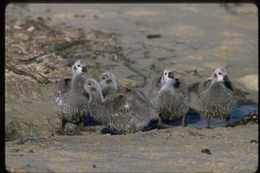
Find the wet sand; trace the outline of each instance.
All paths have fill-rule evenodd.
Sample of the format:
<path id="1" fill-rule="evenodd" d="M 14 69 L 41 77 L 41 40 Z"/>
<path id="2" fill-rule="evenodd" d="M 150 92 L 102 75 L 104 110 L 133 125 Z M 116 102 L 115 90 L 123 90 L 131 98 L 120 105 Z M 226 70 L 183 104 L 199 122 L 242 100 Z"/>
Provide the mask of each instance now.
<path id="1" fill-rule="evenodd" d="M 246 126 L 238 126 L 234 128 L 229 128 L 219 127 L 212 129 L 197 130 L 189 127 L 177 127 L 159 130 L 157 129 L 145 132 L 138 132 L 134 134 L 120 135 L 103 135 L 95 133 L 90 134 L 86 132 L 81 136 L 58 136 L 28 140 L 19 140 L 6 143 L 6 168 L 12 172 L 22 172 L 26 171 L 31 172 L 105 172 L 182 172 L 255 172 L 258 166 L 258 125 L 248 125 Z M 206 148 L 211 152 L 202 153 Z"/>

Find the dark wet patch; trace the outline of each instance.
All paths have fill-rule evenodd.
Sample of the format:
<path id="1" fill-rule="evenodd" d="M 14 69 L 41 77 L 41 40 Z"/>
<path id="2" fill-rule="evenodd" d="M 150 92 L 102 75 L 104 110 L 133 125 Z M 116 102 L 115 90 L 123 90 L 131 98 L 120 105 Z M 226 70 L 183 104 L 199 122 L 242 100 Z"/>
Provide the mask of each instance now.
<path id="1" fill-rule="evenodd" d="M 238 125 L 244 125 L 249 124 L 258 123 L 258 109 L 257 105 L 254 105 L 251 104 L 247 105 L 241 105 L 239 106 L 231 112 L 230 120 L 229 121 L 229 125 L 228 123 L 227 125 L 225 120 L 217 120 L 217 121 L 212 118 L 212 119 L 210 122 L 210 127 L 214 128 L 215 127 L 234 127 Z M 195 124 L 195 128 L 200 129 L 202 129 L 206 127 L 206 121 L 204 117 L 202 116 L 203 118 Z"/>
<path id="2" fill-rule="evenodd" d="M 115 135 L 117 133 L 115 133 L 111 130 L 110 129 L 105 127 L 105 129 L 104 127 L 101 131 L 102 134 L 108 134 Z"/>
<path id="3" fill-rule="evenodd" d="M 150 121 L 148 125 L 149 126 L 147 126 L 142 129 L 143 132 L 152 130 L 153 129 L 159 129 L 160 127 L 158 125 L 158 120 L 156 119 L 154 119 Z"/>
<path id="4" fill-rule="evenodd" d="M 188 125 L 192 125 L 197 123 L 201 120 L 201 116 L 200 115 L 195 109 L 191 108 L 190 107 L 187 113 L 186 112 L 185 124 L 184 122 L 185 126 Z M 182 123 L 182 117 L 178 118 L 177 118 L 173 120 L 164 120 L 162 121 L 168 125 L 173 126 L 180 126 Z"/>
<path id="5" fill-rule="evenodd" d="M 101 124 L 93 118 L 90 114 L 87 115 L 82 118 L 83 125 L 86 126 L 96 126 Z"/>

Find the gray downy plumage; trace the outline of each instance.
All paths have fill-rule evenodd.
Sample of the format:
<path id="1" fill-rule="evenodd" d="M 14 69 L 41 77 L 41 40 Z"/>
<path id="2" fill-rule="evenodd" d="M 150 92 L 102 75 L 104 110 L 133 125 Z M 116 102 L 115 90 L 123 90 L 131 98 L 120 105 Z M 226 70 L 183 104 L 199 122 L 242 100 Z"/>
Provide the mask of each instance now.
<path id="1" fill-rule="evenodd" d="M 146 97 L 139 89 L 128 87 L 119 86 L 117 80 L 116 76 L 113 73 L 109 72 L 103 72 L 99 77 L 99 82 L 102 89 L 103 97 L 105 98 L 115 94 L 120 94 L 125 95 L 127 101 L 128 96 L 130 98 L 134 97 L 147 103 L 150 102 Z M 128 102 L 132 102 L 132 99 L 131 101 L 129 100 Z"/>
<path id="2" fill-rule="evenodd" d="M 189 108 L 189 96 L 187 88 L 185 83 L 182 79 L 176 78 L 175 78 L 173 70 L 167 67 L 164 71 L 160 81 L 161 85 L 161 87 L 159 91 L 158 92 L 158 101 L 157 99 L 158 109 L 159 113 L 163 121 L 173 120 L 173 119 L 185 116 Z"/>
<path id="3" fill-rule="evenodd" d="M 64 93 L 68 92 L 71 88 L 71 83 L 72 79 L 70 78 L 64 78 L 66 79 L 61 79 L 57 84 L 53 97 L 54 104 L 58 103 L 60 99 L 64 94 Z M 72 69 L 72 77 L 73 79 L 73 75 L 77 75 L 78 72 L 76 71 L 79 67 L 77 66 L 81 66 L 85 68 L 84 70 L 87 70 L 86 65 L 86 64 L 85 60 L 78 60 L 73 64 Z M 81 79 L 78 79 L 78 83 L 83 86 L 86 79 L 86 77 L 82 75 Z M 81 89 L 83 92 L 83 87 Z"/>
<path id="4" fill-rule="evenodd" d="M 161 88 L 161 83 L 162 75 L 158 76 L 157 76 L 153 79 L 150 90 L 149 91 L 149 99 L 158 112 L 158 108 L 159 110 L 158 106 L 159 92 Z"/>
<path id="5" fill-rule="evenodd" d="M 199 104 L 202 110 L 205 114 L 207 121 L 207 128 L 211 128 L 209 126 L 210 117 L 217 119 L 226 119 L 227 123 L 230 118 L 230 114 L 237 104 L 237 97 L 233 85 L 230 81 L 227 75 L 226 69 L 222 67 L 221 68 L 217 68 L 212 74 L 211 79 L 208 79 L 202 82 L 199 87 Z"/>
<path id="6" fill-rule="evenodd" d="M 72 77 L 71 84 L 66 85 L 65 79 L 59 83 L 58 82 L 58 87 L 54 95 L 54 106 L 56 111 L 59 115 L 62 120 L 63 121 L 76 122 L 80 121 L 81 117 L 85 114 L 87 113 L 88 107 L 88 96 L 84 89 L 84 83 L 86 79 L 85 74 L 87 71 L 86 65 L 85 61 L 81 60 L 77 60 L 72 67 Z M 64 127 L 64 122 L 62 122 L 62 127 Z M 56 94 L 59 93 L 59 95 Z"/>
<path id="7" fill-rule="evenodd" d="M 91 114 L 94 118 L 94 119 L 98 121 L 104 125 L 112 131 L 117 134 L 123 134 L 131 132 L 131 129 L 140 130 L 147 126 L 155 113 L 151 103 L 143 98 L 145 96 L 138 91 L 129 88 L 125 88 L 125 91 L 115 93 L 106 97 L 104 100 L 100 84 L 96 80 L 92 79 L 88 79 L 85 83 L 84 87 L 90 96 L 90 108 Z"/>

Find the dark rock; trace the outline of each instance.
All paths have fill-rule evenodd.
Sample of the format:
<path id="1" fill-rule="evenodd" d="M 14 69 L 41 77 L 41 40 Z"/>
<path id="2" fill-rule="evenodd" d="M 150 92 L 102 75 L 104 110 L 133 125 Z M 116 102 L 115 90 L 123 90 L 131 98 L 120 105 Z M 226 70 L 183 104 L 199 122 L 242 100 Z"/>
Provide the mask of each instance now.
<path id="1" fill-rule="evenodd" d="M 162 36 L 159 34 L 154 34 L 152 35 L 147 35 L 146 37 L 149 39 L 160 38 Z"/>
<path id="2" fill-rule="evenodd" d="M 254 139 L 250 140 L 250 143 L 258 143 L 258 141 Z"/>
<path id="3" fill-rule="evenodd" d="M 202 149 L 201 152 L 204 153 L 211 155 L 211 151 L 208 149 Z"/>

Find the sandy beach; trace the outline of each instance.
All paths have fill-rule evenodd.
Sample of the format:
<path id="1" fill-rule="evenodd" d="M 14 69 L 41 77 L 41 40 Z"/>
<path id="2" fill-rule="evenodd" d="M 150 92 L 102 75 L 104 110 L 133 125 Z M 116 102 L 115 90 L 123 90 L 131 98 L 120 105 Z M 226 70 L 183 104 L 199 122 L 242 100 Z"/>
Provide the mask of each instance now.
<path id="1" fill-rule="evenodd" d="M 5 145 L 6 169 L 10 172 L 245 172 L 255 172 L 258 167 L 258 33 L 257 7 L 252 4 L 177 4 L 16 4 L 9 4 L 6 9 L 5 30 Z M 185 127 L 174 124 L 163 130 L 154 127 L 147 131 L 139 131 L 134 134 L 118 135 L 112 135 L 104 132 L 104 126 L 87 126 L 78 133 L 74 128 L 74 135 L 67 135 L 61 136 L 55 133 L 60 124 L 58 116 L 54 111 L 52 97 L 57 83 L 61 78 L 71 78 L 71 65 L 78 59 L 86 59 L 88 71 L 86 76 L 96 78 L 104 71 L 111 71 L 118 77 L 120 86 L 127 86 L 140 89 L 147 96 L 153 78 L 162 72 L 164 68 L 169 67 L 174 69 L 177 77 L 183 78 L 188 84 L 192 84 L 210 76 L 214 69 L 220 66 L 226 66 L 229 76 L 235 87 L 238 95 L 238 106 L 231 114 L 231 124 L 240 120 L 234 127 L 225 127 L 225 122 L 212 122 L 212 129 L 205 129 L 205 118 L 197 111 L 189 112 Z M 256 120 L 243 120 L 245 116 L 253 113 Z M 197 109 L 191 104 L 192 111 Z"/>

